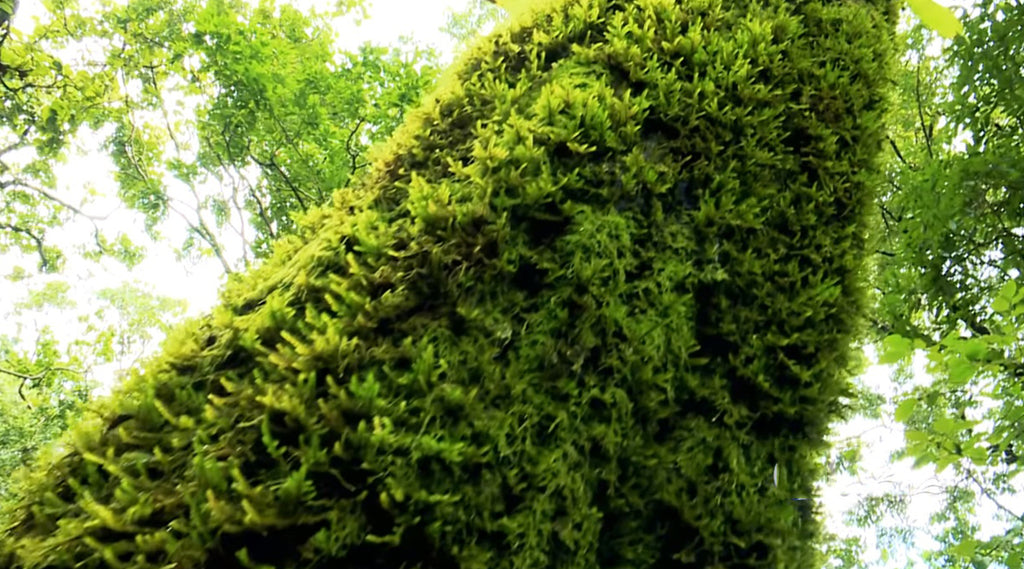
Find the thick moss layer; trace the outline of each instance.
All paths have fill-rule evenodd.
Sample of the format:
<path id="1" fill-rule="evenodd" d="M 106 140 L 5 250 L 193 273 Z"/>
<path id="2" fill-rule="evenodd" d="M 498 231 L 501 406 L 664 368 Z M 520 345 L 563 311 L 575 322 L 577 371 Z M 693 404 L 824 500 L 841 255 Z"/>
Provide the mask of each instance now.
<path id="1" fill-rule="evenodd" d="M 155 359 L 70 436 L 66 455 L 36 465 L 0 541 L 0 566 L 14 568 L 517 568 L 814 568 L 816 522 L 799 514 L 800 498 L 811 496 L 825 431 L 845 388 L 860 316 L 869 180 L 878 153 L 896 6 L 889 1 L 570 0 L 508 26 L 475 46 L 380 154 L 372 175 L 305 220 L 305 237 L 283 243 L 266 266 L 230 283 L 212 316 L 178 330 Z"/>

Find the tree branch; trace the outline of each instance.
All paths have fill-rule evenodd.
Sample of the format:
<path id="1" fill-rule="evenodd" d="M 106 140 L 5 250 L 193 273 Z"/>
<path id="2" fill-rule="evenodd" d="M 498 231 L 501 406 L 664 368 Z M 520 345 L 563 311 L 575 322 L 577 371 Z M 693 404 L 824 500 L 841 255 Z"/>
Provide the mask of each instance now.
<path id="1" fill-rule="evenodd" d="M 358 152 L 355 151 L 353 147 L 353 139 L 357 133 L 361 130 L 362 126 L 365 122 L 364 118 L 360 117 L 352 131 L 349 135 L 346 141 L 346 150 L 351 159 L 350 170 L 350 176 L 355 174 L 356 170 L 361 167 L 366 165 L 365 163 L 361 165 L 357 165 Z"/>
<path id="2" fill-rule="evenodd" d="M 987 498 L 1000 510 L 1018 521 L 1024 522 L 1024 514 L 1018 514 L 1010 509 L 999 501 L 992 494 L 973 473 L 970 469 L 965 468 L 964 471 L 971 480 L 978 488 L 986 498 Z"/>
<path id="3" fill-rule="evenodd" d="M 3 185 L 5 186 L 17 185 L 38 194 L 47 199 L 71 211 L 77 215 L 90 220 L 99 221 L 106 220 L 111 215 L 110 213 L 100 216 L 87 213 L 52 194 L 47 190 L 20 179 L 15 178 L 9 183 Z"/>
<path id="4" fill-rule="evenodd" d="M 16 225 L 4 223 L 0 223 L 0 229 L 6 229 L 13 232 L 25 235 L 34 241 L 37 251 L 38 256 L 40 257 L 41 265 L 44 271 L 52 267 L 52 261 L 48 258 L 46 254 L 42 237 L 29 229 Z"/>
<path id="5" fill-rule="evenodd" d="M 19 396 L 28 407 L 32 410 L 32 405 L 28 400 L 24 393 L 24 389 L 28 382 L 42 379 L 51 373 L 60 372 L 67 372 L 82 375 L 81 371 L 75 369 L 63 367 L 49 367 L 36 374 L 27 374 L 6 368 L 0 367 L 0 374 L 4 374 L 12 376 L 21 380 L 17 391 Z"/>
<path id="6" fill-rule="evenodd" d="M 273 168 L 283 180 L 295 197 L 303 211 L 308 209 L 305 200 L 303 200 L 303 192 L 293 184 L 289 177 L 281 168 L 271 156 L 270 162 L 264 162 L 259 160 L 251 150 L 249 153 L 250 158 L 258 165 L 265 168 Z M 307 194 L 306 197 L 312 199 L 314 197 Z"/>
<path id="7" fill-rule="evenodd" d="M 895 153 L 898 159 L 912 171 L 916 171 L 920 168 L 914 164 L 910 164 L 905 158 L 901 152 L 895 141 L 892 137 L 888 136 L 887 135 L 887 139 L 891 147 Z"/>
<path id="8" fill-rule="evenodd" d="M 238 170 L 239 176 L 244 182 L 248 190 L 250 196 L 256 204 L 258 213 L 266 226 L 269 235 L 271 239 L 276 239 L 276 235 L 270 218 L 263 203 L 256 192 L 255 188 L 253 184 L 244 173 L 242 169 L 236 164 L 237 160 L 231 151 L 230 140 L 226 134 L 227 126 L 225 125 L 221 130 L 220 134 L 223 142 L 228 161 Z M 228 164 L 218 152 L 213 152 L 222 170 L 229 172 Z M 208 141 L 208 145 L 213 149 L 213 144 Z"/>
<path id="9" fill-rule="evenodd" d="M 932 143 L 932 136 L 931 127 L 926 125 L 923 110 L 921 92 L 921 75 L 920 77 L 921 64 L 918 62 L 916 69 L 915 95 L 919 120 L 925 140 L 929 158 L 934 158 Z"/>

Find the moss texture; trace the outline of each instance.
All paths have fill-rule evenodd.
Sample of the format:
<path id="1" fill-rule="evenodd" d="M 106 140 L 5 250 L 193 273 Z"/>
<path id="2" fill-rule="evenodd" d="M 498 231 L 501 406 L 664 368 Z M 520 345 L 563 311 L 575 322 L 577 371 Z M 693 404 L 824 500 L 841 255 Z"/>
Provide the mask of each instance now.
<path id="1" fill-rule="evenodd" d="M 7 513 L 0 545 L 0 568 L 575 568 L 814 568 L 817 525 L 792 498 L 811 497 L 824 435 L 846 389 L 864 300 L 862 274 L 872 173 L 879 153 L 896 7 L 890 0 L 799 1 L 703 0 L 572 0 L 548 4 L 477 43 L 377 156 L 372 174 L 303 221 L 304 236 L 283 242 L 265 266 L 229 283 L 211 316 L 178 329 L 155 358 L 66 438 L 67 451 L 39 461 L 21 482 L 22 504 Z"/>

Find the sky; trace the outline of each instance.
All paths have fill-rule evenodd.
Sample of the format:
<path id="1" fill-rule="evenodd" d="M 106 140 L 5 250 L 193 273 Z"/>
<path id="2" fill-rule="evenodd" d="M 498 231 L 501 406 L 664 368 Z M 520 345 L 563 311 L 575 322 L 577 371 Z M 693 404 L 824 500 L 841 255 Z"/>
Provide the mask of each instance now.
<path id="1" fill-rule="evenodd" d="M 180 263 L 168 247 L 150 241 L 144 234 L 140 217 L 120 207 L 113 190 L 112 177 L 113 166 L 96 147 L 95 138 L 81 137 L 66 163 L 60 168 L 58 179 L 63 195 L 80 197 L 90 190 L 102 196 L 87 207 L 90 213 L 109 216 L 104 225 L 124 228 L 138 242 L 147 243 L 148 254 L 142 265 L 130 272 L 115 262 L 107 261 L 99 265 L 71 260 L 63 278 L 72 280 L 76 297 L 83 307 L 90 306 L 97 290 L 128 280 L 137 280 L 145 288 L 155 293 L 188 300 L 188 315 L 195 316 L 205 313 L 217 302 L 217 289 L 223 281 L 223 271 L 215 259 L 202 259 L 192 264 Z M 837 429 L 837 437 L 859 436 L 865 445 L 860 475 L 841 477 L 821 493 L 832 530 L 842 534 L 841 512 L 853 506 L 860 496 L 897 487 L 926 491 L 946 479 L 928 468 L 915 470 L 906 463 L 890 463 L 888 456 L 901 445 L 902 427 L 883 421 L 858 420 Z M 391 42 L 402 36 L 410 36 L 418 42 L 431 44 L 449 57 L 456 46 L 440 29 L 445 22 L 447 9 L 465 9 L 470 0 L 373 0 L 370 4 L 370 19 L 357 25 L 351 21 L 342 21 L 336 29 L 342 49 L 354 49 L 364 41 Z M 39 316 L 21 332 L 28 337 L 33 335 L 33 326 L 50 325 L 69 338 L 81 333 L 81 327 L 61 313 Z M 65 247 L 80 243 L 91 230 L 91 225 L 82 221 L 71 221 L 54 236 L 56 242 Z M 869 385 L 883 391 L 894 390 L 891 366 L 872 366 L 861 379 Z M 23 293 L 22 287 L 0 279 L 0 315 L 9 313 Z M 918 525 L 926 525 L 935 502 L 925 493 L 913 500 L 908 515 Z M 912 551 L 892 553 L 887 567 L 924 567 Z M 172 242 L 179 243 L 185 227 L 179 222 L 172 221 L 160 227 Z M 17 24 L 30 20 L 37 3 L 23 0 Z M 927 382 L 923 359 L 915 360 L 914 381 Z M 4 264 L 13 259 L 28 268 L 34 266 L 35 258 L 12 255 L 3 258 Z M 869 535 L 867 559 L 878 559 L 882 554 Z M 117 374 L 113 368 L 98 371 L 108 385 Z M 302 7 L 318 6 L 318 1 L 296 0 L 292 4 Z M 982 518 L 995 508 L 982 502 Z M 1024 512 L 1024 502 L 1018 501 L 1011 506 Z M 765 465 L 765 475 L 770 477 L 773 465 Z M 0 273 L 8 273 L 7 268 L 0 265 Z M 923 540 L 917 546 L 927 546 L 929 541 Z"/>

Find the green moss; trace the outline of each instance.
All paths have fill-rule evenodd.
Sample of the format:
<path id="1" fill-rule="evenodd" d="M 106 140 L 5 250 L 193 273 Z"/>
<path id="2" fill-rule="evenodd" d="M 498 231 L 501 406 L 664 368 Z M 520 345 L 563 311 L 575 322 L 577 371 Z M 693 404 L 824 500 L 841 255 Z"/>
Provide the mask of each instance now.
<path id="1" fill-rule="evenodd" d="M 304 220 L 303 236 L 281 243 L 266 265 L 228 284 L 214 313 L 175 332 L 157 357 L 68 437 L 65 456 L 39 462 L 21 484 L 22 499 L 0 541 L 0 566 L 14 568 L 417 567 L 421 568 L 816 568 L 817 523 L 797 510 L 812 494 L 824 435 L 857 360 L 849 346 L 860 329 L 869 183 L 880 145 L 896 5 L 886 0 L 803 2 L 724 0 L 589 0 L 557 3 L 480 41 L 378 155 L 371 175 Z"/>

